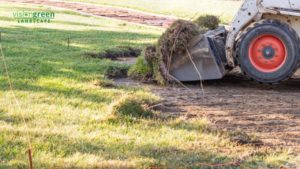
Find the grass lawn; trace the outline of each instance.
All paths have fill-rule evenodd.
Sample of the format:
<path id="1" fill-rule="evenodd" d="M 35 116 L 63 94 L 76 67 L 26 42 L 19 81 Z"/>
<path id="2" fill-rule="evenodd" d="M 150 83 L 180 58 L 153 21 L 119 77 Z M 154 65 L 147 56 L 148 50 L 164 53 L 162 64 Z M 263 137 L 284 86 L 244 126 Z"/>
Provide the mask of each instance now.
<path id="1" fill-rule="evenodd" d="M 121 45 L 142 46 L 154 42 L 163 30 L 157 28 L 142 26 L 109 19 L 89 17 L 62 10 L 52 9 L 56 14 L 56 18 L 52 23 L 42 24 L 20 24 L 12 18 L 12 12 L 22 10 L 32 10 L 36 11 L 49 10 L 48 7 L 24 5 L 13 3 L 2 3 L 0 7 L 0 22 L 2 34 L 2 42 L 16 95 L 19 100 L 21 109 L 17 107 L 9 90 L 1 59 L 0 80 L 0 169 L 27 169 L 27 151 L 26 133 L 28 132 L 32 143 L 33 151 L 33 161 L 36 169 L 65 169 L 116 168 L 146 168 L 152 165 L 166 165 L 175 167 L 196 166 L 200 162 L 215 163 L 231 162 L 239 157 L 255 151 L 254 155 L 247 157 L 240 168 L 266 168 L 277 167 L 293 159 L 286 150 L 272 150 L 264 147 L 242 146 L 230 141 L 228 134 L 223 132 L 212 130 L 210 122 L 204 119 L 191 119 L 191 120 L 148 118 L 105 120 L 109 110 L 110 104 L 126 94 L 135 95 L 148 93 L 146 89 L 137 89 L 121 87 L 109 88 L 96 85 L 106 80 L 103 75 L 108 66 L 118 64 L 111 61 L 88 58 L 84 56 L 84 52 L 94 52 Z M 25 118 L 29 128 L 22 122 L 21 113 Z M 68 36 L 71 40 L 70 48 L 67 47 L 67 40 Z"/>
<path id="2" fill-rule="evenodd" d="M 207 14 L 212 14 L 216 15 L 220 17 L 223 23 L 227 23 L 231 22 L 231 21 L 241 4 L 241 1 L 221 0 L 100 0 L 102 1 L 96 0 L 76 0 L 76 1 L 92 3 L 103 5 L 108 5 L 113 6 L 130 8 L 153 13 L 176 16 L 181 18 L 190 19 L 196 15 Z M 65 0 L 70 1 L 75 2 L 72 0 Z"/>

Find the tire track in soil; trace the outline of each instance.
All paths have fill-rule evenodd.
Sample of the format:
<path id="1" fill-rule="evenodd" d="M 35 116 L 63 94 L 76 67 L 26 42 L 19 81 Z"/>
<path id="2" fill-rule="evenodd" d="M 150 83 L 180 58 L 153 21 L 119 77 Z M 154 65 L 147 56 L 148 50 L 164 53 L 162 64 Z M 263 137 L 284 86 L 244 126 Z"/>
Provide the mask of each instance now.
<path id="1" fill-rule="evenodd" d="M 97 5 L 85 3 L 73 2 L 54 1 L 48 0 L 0 0 L 0 2 L 10 2 L 23 3 L 52 6 L 55 7 L 63 8 L 91 15 L 105 17 L 117 19 L 130 22 L 148 25 L 153 26 L 163 27 L 165 28 L 172 24 L 174 20 L 176 19 L 171 17 L 159 15 L 152 14 L 124 8 Z"/>
<path id="2" fill-rule="evenodd" d="M 203 98 L 199 84 L 187 84 L 192 91 L 179 87 L 161 87 L 149 84 L 144 84 L 127 79 L 122 79 L 116 80 L 117 85 L 147 87 L 156 94 L 162 97 L 164 101 L 161 109 L 164 114 L 172 116 L 183 116 L 187 118 L 201 117 L 205 117 L 212 121 L 216 128 L 232 131 L 241 130 L 249 134 L 255 134 L 263 141 L 266 146 L 275 147 L 282 147 L 289 148 L 296 153 L 300 154 L 300 71 L 297 76 L 277 86 L 263 86 L 247 79 L 241 75 L 236 73 L 229 75 L 221 80 L 205 82 L 204 85 L 205 94 Z"/>

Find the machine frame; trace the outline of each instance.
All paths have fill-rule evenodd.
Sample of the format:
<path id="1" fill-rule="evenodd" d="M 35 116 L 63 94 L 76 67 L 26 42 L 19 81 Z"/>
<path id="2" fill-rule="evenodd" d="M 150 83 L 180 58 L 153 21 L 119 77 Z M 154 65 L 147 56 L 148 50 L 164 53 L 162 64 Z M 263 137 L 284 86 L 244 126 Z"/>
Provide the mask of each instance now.
<path id="1" fill-rule="evenodd" d="M 233 22 L 232 22 L 228 31 L 228 35 L 226 39 L 226 55 L 228 66 L 232 67 L 236 66 L 234 61 L 235 53 L 235 44 L 237 40 L 244 30 L 248 27 L 253 23 L 259 21 L 263 19 L 274 19 L 289 24 L 297 33 L 300 37 L 300 0 L 245 0 L 234 18 Z"/>

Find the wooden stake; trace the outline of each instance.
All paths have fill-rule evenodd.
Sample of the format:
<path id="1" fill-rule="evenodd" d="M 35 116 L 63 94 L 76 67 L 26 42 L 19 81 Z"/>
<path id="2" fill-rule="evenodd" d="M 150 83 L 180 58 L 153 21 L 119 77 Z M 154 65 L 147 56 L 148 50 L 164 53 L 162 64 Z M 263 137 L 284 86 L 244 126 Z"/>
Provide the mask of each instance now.
<path id="1" fill-rule="evenodd" d="M 70 46 L 70 39 L 69 36 L 67 42 L 68 40 L 68 50 Z"/>
<path id="2" fill-rule="evenodd" d="M 30 147 L 28 150 L 29 164 L 29 169 L 33 169 L 32 155 L 32 151 Z"/>

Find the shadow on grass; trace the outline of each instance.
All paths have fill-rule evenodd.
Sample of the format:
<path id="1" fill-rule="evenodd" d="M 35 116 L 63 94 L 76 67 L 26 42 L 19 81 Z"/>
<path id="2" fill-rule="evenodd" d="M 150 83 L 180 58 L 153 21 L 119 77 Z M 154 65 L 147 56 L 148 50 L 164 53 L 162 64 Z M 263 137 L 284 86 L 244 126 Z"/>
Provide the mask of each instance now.
<path id="1" fill-rule="evenodd" d="M 99 166 L 105 166 L 104 168 L 147 168 L 150 166 L 169 166 L 166 168 L 206 168 L 198 164 L 201 163 L 222 163 L 236 161 L 225 153 L 221 153 L 204 146 L 198 147 L 192 147 L 182 148 L 182 146 L 175 147 L 174 145 L 169 145 L 162 142 L 151 142 L 139 143 L 138 138 L 130 141 L 118 138 L 115 136 L 104 136 L 112 140 L 108 142 L 101 138 L 102 136 L 91 138 L 86 138 L 74 137 L 65 133 L 56 134 L 41 130 L 32 132 L 33 140 L 33 146 L 36 151 L 34 163 L 36 167 L 41 168 L 80 169 L 93 168 L 103 168 Z M 54 157 L 49 161 L 38 161 L 40 152 L 46 152 Z M 4 131 L 10 134 L 21 136 L 25 134 L 18 131 L 12 130 L 10 131 Z M 13 140 L 7 140 L 7 143 L 14 147 L 18 146 L 20 142 Z M 77 163 L 71 159 L 77 155 L 80 155 L 80 163 L 85 164 L 85 167 Z M 136 159 L 144 159 L 144 161 L 136 164 L 132 163 Z M 155 132 L 160 129 L 154 127 L 150 127 L 146 130 L 152 130 Z M 11 153 L 6 160 L 12 160 L 15 158 Z M 171 131 L 174 126 L 167 124 L 163 126 L 169 127 Z M 176 130 L 186 130 L 186 128 L 177 127 Z M 7 168 L 16 168 L 17 164 L 14 164 Z M 102 160 L 95 160 L 89 158 L 99 157 Z M 203 132 L 203 137 L 207 134 L 212 134 L 209 132 Z M 108 161 L 119 161 L 115 163 Z M 146 159 L 151 159 L 151 161 L 147 161 Z M 92 163 L 88 162 L 92 160 L 94 161 Z M 190 130 L 192 128 L 192 124 L 189 129 Z M 66 161 L 62 161 L 62 159 L 66 159 Z M 199 127 L 195 126 L 196 130 Z M 0 166 L 0 168 L 5 166 Z"/>
<path id="2" fill-rule="evenodd" d="M 54 86 L 48 86 L 46 87 L 37 85 L 38 80 L 43 79 L 63 79 L 73 81 L 76 83 L 83 83 L 92 81 L 97 77 L 101 78 L 106 70 L 110 65 L 117 64 L 111 61 L 88 58 L 83 56 L 86 51 L 100 51 L 113 46 L 127 45 L 130 46 L 139 46 L 144 44 L 138 44 L 134 42 L 135 40 L 148 39 L 153 39 L 156 35 L 148 34 L 144 34 L 128 32 L 102 31 L 91 30 L 83 31 L 75 31 L 51 29 L 17 27 L 15 28 L 4 28 L 2 36 L 2 44 L 8 65 L 13 84 L 16 89 L 22 91 L 57 93 L 67 97 L 78 97 L 82 97 L 90 101 L 100 102 L 105 101 L 105 96 L 94 95 L 85 93 L 84 91 L 66 86 L 62 89 L 58 89 Z M 4 70 L 0 68 L 0 90 L 4 91 L 8 90 L 8 86 Z M 71 43 L 68 49 L 67 38 L 70 38 Z"/>
<path id="3" fill-rule="evenodd" d="M 6 113 L 2 112 L 1 111 L 0 109 L 0 122 L 4 121 L 5 123 L 12 124 L 18 124 L 23 123 L 23 118 L 21 116 L 17 115 L 10 115 Z M 24 117 L 24 120 L 26 120 L 26 122 L 30 122 L 32 119 L 28 117 Z"/>

